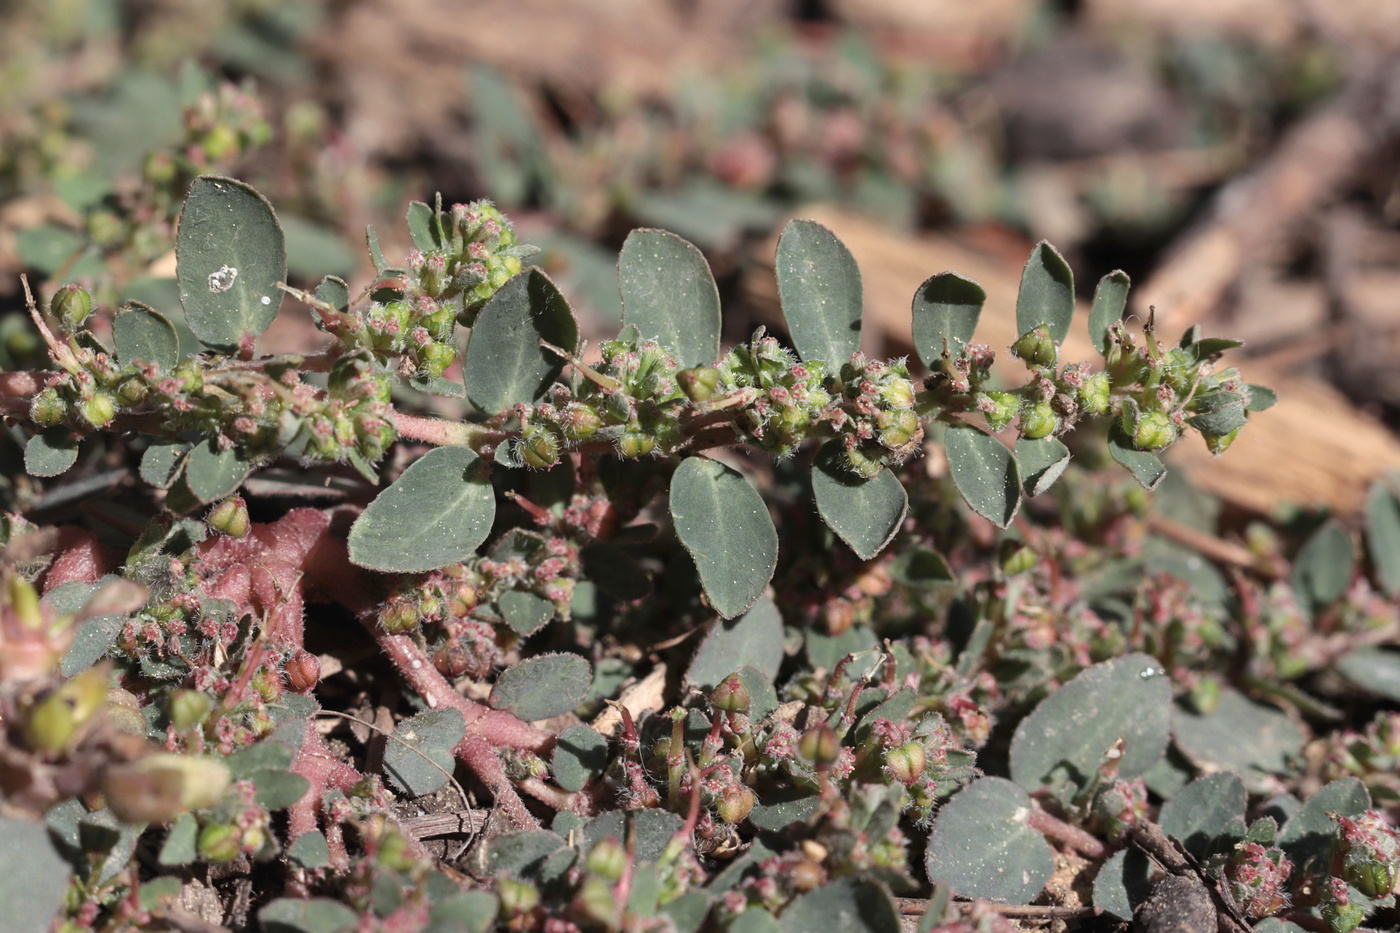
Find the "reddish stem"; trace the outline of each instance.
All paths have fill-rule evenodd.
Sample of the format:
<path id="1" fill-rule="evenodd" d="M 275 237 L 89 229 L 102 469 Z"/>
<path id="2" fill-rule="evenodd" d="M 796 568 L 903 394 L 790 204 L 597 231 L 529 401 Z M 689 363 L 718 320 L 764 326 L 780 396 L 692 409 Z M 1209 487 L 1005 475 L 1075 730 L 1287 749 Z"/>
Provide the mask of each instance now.
<path id="1" fill-rule="evenodd" d="M 1101 859 L 1107 855 L 1107 849 L 1101 841 L 1085 831 L 1067 823 L 1039 809 L 1032 809 L 1026 820 L 1026 825 L 1067 846 L 1089 859 Z"/>

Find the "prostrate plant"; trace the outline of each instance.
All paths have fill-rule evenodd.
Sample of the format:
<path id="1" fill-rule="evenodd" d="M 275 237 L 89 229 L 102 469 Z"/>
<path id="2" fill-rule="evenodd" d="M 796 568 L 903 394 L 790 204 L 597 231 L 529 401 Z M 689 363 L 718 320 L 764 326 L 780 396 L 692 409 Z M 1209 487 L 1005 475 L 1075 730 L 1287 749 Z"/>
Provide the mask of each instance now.
<path id="1" fill-rule="evenodd" d="M 1095 418 L 1108 424 L 1108 453 L 1150 489 L 1166 474 L 1158 453 L 1194 430 L 1219 454 L 1271 395 L 1214 363 L 1233 343 L 1189 333 L 1174 347 L 1121 325 L 1128 280 L 1117 272 L 1098 283 L 1088 327 L 1104 368 L 1059 359 L 1075 308 L 1070 269 L 1047 243 L 1026 263 L 1017 310 L 1025 385 L 999 389 L 990 348 L 972 342 L 984 291 L 955 272 L 930 277 L 913 299 L 913 343 L 927 373 L 860 353 L 861 282 L 851 254 L 827 228 L 795 220 L 778 241 L 777 279 L 793 350 L 765 333 L 722 353 L 718 289 L 698 249 L 661 230 L 634 231 L 618 263 L 625 327 L 588 363 L 570 306 L 492 205 L 411 205 L 407 222 L 417 248 L 397 267 L 367 238 L 376 279 L 359 297 L 333 276 L 309 293 L 287 287 L 282 228 L 263 197 L 234 179 L 201 175 L 189 188 L 176 238 L 182 319 L 205 350 L 184 356 L 174 315 L 131 303 L 109 318 L 75 285 L 30 312 L 57 369 L 0 375 L 5 417 L 32 430 L 24 460 L 36 477 L 66 473 L 90 435 L 140 454 L 139 475 L 164 496 L 149 526 L 126 529 L 124 559 L 86 530 L 43 531 L 10 519 L 3 672 L 5 839 L 30 842 L 43 815 L 61 846 L 15 874 L 33 886 L 36 916 L 61 908 L 71 928 L 138 929 L 169 913 L 176 868 L 194 863 L 280 865 L 288 895 L 259 908 L 264 929 L 340 930 L 366 913 L 385 929 L 587 929 L 810 928 L 851 900 L 865 907 L 841 929 L 890 930 L 897 921 L 887 888 L 913 891 L 908 834 L 928 828 L 927 877 L 965 894 L 1024 901 L 1040 892 L 1053 862 L 1045 837 L 1098 860 L 1147 817 L 1143 778 L 1188 731 L 1173 725 L 1171 679 L 1194 688 L 1225 648 L 1186 600 L 1171 621 L 1169 583 L 1160 583 L 1151 627 L 1105 623 L 1061 583 L 1029 584 L 1040 556 L 1073 550 L 1024 522 L 1026 541 L 966 521 L 924 471 L 895 472 L 937 438 L 953 484 L 973 510 L 1001 529 L 1065 474 L 1072 455 L 1060 438 Z M 1320 835 L 1339 840 L 1330 875 L 1356 887 L 1314 902 L 1339 932 L 1394 887 L 1386 832 L 1361 799 L 1321 831 L 1295 812 L 1277 837 L 1251 824 L 1233 855 L 1202 869 L 1250 918 L 1278 912 L 1288 865 L 1316 865 Z M 360 620 L 417 708 L 388 738 L 380 780 L 339 756 L 318 727 L 321 660 L 307 648 L 303 606 L 313 599 L 337 603 Z M 477 848 L 491 891 L 458 889 L 392 815 L 394 792 L 420 798 L 446 786 L 457 762 L 489 791 L 505 831 Z M 538 721 L 597 710 L 634 671 L 619 640 L 704 626 L 683 699 L 547 730 Z M 256 522 L 239 487 L 282 456 L 328 467 L 344 486 L 378 485 L 381 465 L 397 477 L 361 509 L 299 508 Z M 1349 539 L 1339 575 L 1336 542 L 1322 537 L 1297 563 L 1311 612 L 1352 603 Z M 255 346 L 288 292 L 304 302 L 330 343 L 313 354 L 258 357 Z M 1028 711 L 1010 742 L 1010 779 L 972 780 L 998 711 Z M 946 615 L 960 636 L 877 641 L 870 623 L 877 601 L 889 615 L 880 635 Z M 413 415 L 411 389 L 471 404 L 462 420 Z M 1099 493 L 1073 520 L 1111 530 L 1132 512 Z M 154 880 L 129 859 L 148 823 L 164 829 Z M 950 577 L 944 542 L 955 566 L 972 571 L 969 592 L 950 602 L 936 592 Z M 921 545 L 882 554 L 901 529 Z M 1257 640 L 1261 666 L 1287 655 Z"/>

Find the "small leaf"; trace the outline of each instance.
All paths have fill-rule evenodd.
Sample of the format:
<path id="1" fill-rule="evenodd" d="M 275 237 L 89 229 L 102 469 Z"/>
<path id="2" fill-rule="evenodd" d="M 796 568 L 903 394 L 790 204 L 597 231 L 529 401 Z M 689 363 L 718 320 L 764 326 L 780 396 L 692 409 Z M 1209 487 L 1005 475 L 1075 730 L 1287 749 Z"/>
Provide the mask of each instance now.
<path id="1" fill-rule="evenodd" d="M 627 236 L 618 260 L 618 278 L 624 310 L 623 321 L 636 327 L 643 337 L 656 340 L 673 353 L 682 369 L 709 363 L 719 359 L 721 314 L 719 294 L 709 266 L 702 253 L 688 241 L 663 230 L 638 229 Z"/>
<path id="2" fill-rule="evenodd" d="M 1156 869 L 1144 854 L 1136 849 L 1120 849 L 1108 859 L 1095 877 L 1093 888 L 1093 904 L 1121 920 L 1130 921 L 1139 906 L 1149 898 L 1153 883 L 1152 876 Z"/>
<path id="3" fill-rule="evenodd" d="M 439 708 L 422 711 L 399 724 L 384 751 L 384 771 L 394 784 L 412 796 L 421 796 L 434 792 L 448 783 L 454 768 L 454 750 L 465 736 L 466 726 L 462 713 L 454 708 Z"/>
<path id="4" fill-rule="evenodd" d="M 1272 390 L 1264 386 L 1255 384 L 1247 384 L 1249 399 L 1247 409 L 1251 412 L 1261 412 L 1274 406 L 1278 402 L 1277 394 Z"/>
<path id="5" fill-rule="evenodd" d="M 348 283 L 342 278 L 332 275 L 326 275 L 318 285 L 314 292 L 315 297 L 341 312 L 348 311 L 351 296 Z"/>
<path id="6" fill-rule="evenodd" d="M 71 429 L 61 426 L 43 429 L 28 439 L 24 452 L 25 471 L 34 477 L 49 477 L 61 475 L 76 463 L 79 450 L 79 441 Z"/>
<path id="7" fill-rule="evenodd" d="M 509 626 L 522 635 L 530 635 L 551 620 L 555 613 L 555 607 L 552 601 L 532 592 L 521 590 L 512 590 L 503 594 L 498 601 L 498 606 L 503 617 Z"/>
<path id="8" fill-rule="evenodd" d="M 1034 248 L 1023 270 L 1016 308 L 1018 334 L 1024 334 L 1042 324 L 1046 326 L 1053 341 L 1063 342 L 1068 334 L 1074 311 L 1074 294 L 1073 275 L 1068 265 L 1056 249 L 1045 240 Z"/>
<path id="9" fill-rule="evenodd" d="M 1287 774 L 1290 760 L 1302 749 L 1304 737 L 1299 727 L 1287 716 L 1275 708 L 1254 703 L 1237 691 L 1227 687 L 1222 688 L 1216 708 L 1208 715 L 1202 715 L 1179 706 L 1175 713 L 1174 731 L 1177 746 L 1186 757 L 1199 767 L 1236 771 L 1245 781 L 1247 787 L 1258 788 L 1263 782 L 1262 774 Z"/>
<path id="10" fill-rule="evenodd" d="M 919 547 L 912 547 L 901 550 L 890 564 L 890 571 L 895 581 L 902 585 L 917 589 L 927 589 L 955 582 L 955 578 L 945 558 L 935 550 Z"/>
<path id="11" fill-rule="evenodd" d="M 883 885 L 865 878 L 842 878 L 797 896 L 782 913 L 778 925 L 781 933 L 900 933 L 902 926 L 899 913 L 892 898 Z"/>
<path id="12" fill-rule="evenodd" d="M 1026 791 L 1006 779 L 986 776 L 970 784 L 941 806 L 929 838 L 926 854 L 927 875 L 931 882 L 948 884 L 957 895 L 1016 904 L 1027 904 L 1038 895 L 1053 872 L 1053 852 L 1041 834 L 1027 825 L 1027 817 L 1035 806 Z"/>
<path id="13" fill-rule="evenodd" d="M 329 866 L 331 857 L 326 837 L 318 830 L 310 830 L 296 837 L 287 848 L 287 858 L 296 865 L 306 869 L 317 869 Z"/>
<path id="14" fill-rule="evenodd" d="M 310 783 L 307 778 L 289 771 L 277 769 L 264 769 L 253 773 L 250 778 L 254 783 L 257 803 L 271 811 L 286 809 L 302 798 L 310 787 Z"/>
<path id="15" fill-rule="evenodd" d="M 1395 702 L 1400 702 L 1400 651 L 1377 647 L 1363 646 L 1349 652 L 1336 661 L 1335 669 L 1354 685 L 1374 695 Z"/>
<path id="16" fill-rule="evenodd" d="M 185 478 L 191 492 L 202 502 L 211 502 L 224 497 L 236 491 L 252 470 L 243 452 L 236 447 L 221 451 L 213 438 L 207 438 L 191 449 L 186 461 Z"/>
<path id="17" fill-rule="evenodd" d="M 1383 592 L 1392 599 L 1400 594 L 1400 498 L 1390 489 L 1378 482 L 1371 487 L 1366 501 L 1366 543 L 1377 580 Z"/>
<path id="18" fill-rule="evenodd" d="M 601 776 L 608 763 L 608 741 L 590 726 L 578 725 L 569 728 L 559 735 L 555 745 L 551 765 L 555 782 L 564 790 L 572 792 L 582 790 L 589 780 Z"/>
<path id="19" fill-rule="evenodd" d="M 84 619 L 79 625 L 73 641 L 61 664 L 61 673 L 71 677 L 95 664 L 112 647 L 128 619 L 122 615 L 100 615 Z"/>
<path id="20" fill-rule="evenodd" d="M 494 895 L 484 890 L 466 890 L 455 892 L 434 902 L 430 908 L 429 921 L 426 933 L 488 933 L 493 927 L 499 908 L 499 899 Z"/>
<path id="21" fill-rule="evenodd" d="M 821 799 L 814 794 L 804 793 L 797 796 L 791 796 L 786 792 L 781 795 L 769 795 L 750 812 L 748 822 L 756 828 L 766 832 L 774 832 L 782 830 L 796 823 L 808 820 L 818 812 Z"/>
<path id="22" fill-rule="evenodd" d="M 592 680 L 592 670 L 587 661 L 578 655 L 556 653 L 533 656 L 503 671 L 492 688 L 489 701 L 493 708 L 507 710 L 526 722 L 547 719 L 574 709 L 587 696 Z"/>
<path id="23" fill-rule="evenodd" d="M 978 282 L 954 272 L 943 272 L 929 278 L 919 288 L 913 300 L 913 341 L 920 358 L 928 369 L 935 369 L 935 362 L 941 360 L 945 351 L 954 356 L 972 339 L 986 298 L 985 290 Z"/>
<path id="24" fill-rule="evenodd" d="M 863 298 L 860 272 L 850 252 L 831 230 L 811 220 L 792 220 L 784 230 L 777 248 L 776 272 L 782 310 L 798 354 L 803 361 L 823 360 L 835 371 L 859 348 Z"/>
<path id="25" fill-rule="evenodd" d="M 698 648 L 686 674 L 686 680 L 691 684 L 705 690 L 711 689 L 742 667 L 748 666 L 755 669 L 769 679 L 776 677 L 783 658 L 784 635 L 781 615 L 771 599 L 762 595 L 748 611 L 732 619 L 716 621 Z"/>
<path id="26" fill-rule="evenodd" d="M 1164 832 L 1180 841 L 1197 860 L 1203 860 L 1219 848 L 1222 830 L 1236 820 L 1244 820 L 1248 796 L 1247 791 L 1238 775 L 1227 771 L 1204 776 L 1189 783 L 1164 804 L 1158 820 Z"/>
<path id="27" fill-rule="evenodd" d="M 1328 815 L 1333 812 L 1350 817 L 1358 816 L 1371 807 L 1371 798 L 1363 782 L 1353 776 L 1328 783 L 1290 816 L 1280 831 L 1277 844 L 1293 862 L 1300 875 L 1307 871 L 1310 862 L 1320 863 L 1330 855 L 1337 825 Z"/>
<path id="28" fill-rule="evenodd" d="M 134 301 L 128 301 L 125 309 L 117 314 L 113 323 L 113 339 L 119 361 L 124 367 L 142 361 L 155 364 L 163 370 L 169 370 L 179 363 L 181 358 L 178 333 L 167 318 L 148 306 Z"/>
<path id="29" fill-rule="evenodd" d="M 287 720 L 258 742 L 238 750 L 224 759 L 234 780 L 252 779 L 256 773 L 266 770 L 290 770 L 304 742 L 307 725 L 305 718 L 296 717 Z"/>
<path id="30" fill-rule="evenodd" d="M 946 432 L 944 442 L 950 469 L 956 487 L 971 508 L 1000 528 L 1008 527 L 1021 505 L 1021 481 L 1019 471 L 1011 452 L 993 436 L 969 425 L 952 425 Z"/>
<path id="31" fill-rule="evenodd" d="M 764 500 L 744 476 L 732 468 L 713 459 L 698 456 L 685 459 L 674 472 L 670 487 L 670 511 L 680 540 L 695 562 L 707 597 L 721 617 L 732 618 L 747 610 L 764 591 L 776 567 L 778 537 Z"/>
<path id="32" fill-rule="evenodd" d="M 814 461 L 811 474 L 812 489 L 818 511 L 828 526 L 863 560 L 870 560 L 879 554 L 899 530 L 908 511 L 908 496 L 902 484 L 888 468 L 868 479 L 857 476 L 848 469 L 843 444 L 833 439 L 824 445 Z"/>
<path id="33" fill-rule="evenodd" d="M 407 210 L 407 226 L 416 247 L 424 253 L 432 252 L 441 248 L 437 232 L 437 212 L 429 205 L 420 201 L 412 201 Z"/>
<path id="34" fill-rule="evenodd" d="M 1315 612 L 1335 603 L 1346 593 L 1355 569 L 1355 554 L 1350 534 L 1334 519 L 1325 523 L 1310 536 L 1296 556 L 1291 573 L 1291 582 L 1294 589 Z"/>
<path id="35" fill-rule="evenodd" d="M 1222 390 L 1197 394 L 1190 407 L 1192 414 L 1186 421 L 1207 437 L 1223 437 L 1243 427 L 1247 419 L 1246 410 L 1247 394 L 1241 391 Z"/>
<path id="36" fill-rule="evenodd" d="M 15 933 L 44 933 L 49 929 L 68 889 L 71 870 L 68 864 L 55 850 L 44 822 L 0 816 L 0 904 L 4 905 L 4 928 Z"/>
<path id="37" fill-rule="evenodd" d="M 570 353 L 577 347 L 578 329 L 572 310 L 553 282 L 540 269 L 531 267 L 503 285 L 482 309 L 473 328 L 463 364 L 466 392 L 474 407 L 491 416 L 519 403 L 529 404 L 541 398 L 566 365 L 564 360 L 540 344 L 541 339 Z"/>
<path id="38" fill-rule="evenodd" d="M 1115 423 L 1109 432 L 1108 445 L 1110 454 L 1115 461 L 1125 468 L 1148 490 L 1155 489 L 1168 472 L 1160 457 L 1149 451 L 1138 450 L 1119 424 Z"/>
<path id="39" fill-rule="evenodd" d="M 653 861 L 659 858 L 675 834 L 682 829 L 684 822 L 680 816 L 658 808 L 648 808 L 628 814 L 621 810 L 612 810 L 590 820 L 584 826 L 581 831 L 582 841 L 580 847 L 585 852 L 602 839 L 613 837 L 622 840 L 635 839 L 635 857 L 638 862 Z"/>
<path id="40" fill-rule="evenodd" d="M 159 489 L 168 489 L 176 480 L 183 457 L 194 447 L 191 443 L 183 441 L 173 441 L 153 440 L 142 455 L 139 472 L 144 481 Z"/>
<path id="41" fill-rule="evenodd" d="M 264 933 L 340 933 L 354 929 L 358 921 L 358 915 L 343 903 L 327 898 L 280 898 L 269 903 L 258 912 L 258 918 Z"/>
<path id="42" fill-rule="evenodd" d="M 1109 344 L 1109 328 L 1122 318 L 1130 286 L 1129 276 L 1121 270 L 1116 270 L 1102 277 L 1096 287 L 1091 308 L 1088 324 L 1089 337 L 1096 349 L 1103 355 L 1107 355 Z"/>
<path id="43" fill-rule="evenodd" d="M 372 501 L 353 525 L 349 536 L 350 559 L 357 565 L 383 571 L 418 572 L 440 568 L 458 562 L 475 552 L 489 533 L 495 514 L 495 494 L 476 453 L 468 448 L 439 447 L 419 458 L 392 484 Z"/>
<path id="44" fill-rule="evenodd" d="M 1106 754 L 1120 738 L 1126 741 L 1122 756 L 1118 761 L 1118 775 L 1126 780 L 1139 776 L 1163 756 L 1171 737 L 1171 687 L 1157 660 L 1144 654 L 1131 654 L 1089 667 L 1046 698 L 1017 726 L 1010 750 L 1010 777 L 1024 788 L 1061 785 L 1067 781 L 1082 789 L 1097 771 Z"/>
<path id="45" fill-rule="evenodd" d="M 200 829 L 197 819 L 190 813 L 184 813 L 179 816 L 171 827 L 159 853 L 158 861 L 161 866 L 183 866 L 195 861 L 198 856 L 197 841 Z"/>
<path id="46" fill-rule="evenodd" d="M 528 879 L 537 873 L 551 855 L 566 847 L 564 839 L 557 834 L 542 830 L 526 830 L 516 832 L 504 833 L 491 840 L 487 855 L 487 866 L 491 874 L 497 876 L 504 875 Z"/>
<path id="47" fill-rule="evenodd" d="M 204 345 L 223 350 L 236 350 L 244 337 L 261 335 L 276 317 L 283 298 L 278 285 L 286 280 L 286 256 L 284 236 L 270 204 L 254 188 L 234 179 L 205 174 L 194 181 L 183 206 L 177 233 L 177 273 L 181 302 L 190 327 Z"/>
<path id="48" fill-rule="evenodd" d="M 1024 493 L 1029 497 L 1038 496 L 1050 489 L 1063 473 L 1071 459 L 1070 450 L 1056 438 L 1048 436 L 1040 439 L 1017 438 L 1014 453 L 1023 482 Z"/>

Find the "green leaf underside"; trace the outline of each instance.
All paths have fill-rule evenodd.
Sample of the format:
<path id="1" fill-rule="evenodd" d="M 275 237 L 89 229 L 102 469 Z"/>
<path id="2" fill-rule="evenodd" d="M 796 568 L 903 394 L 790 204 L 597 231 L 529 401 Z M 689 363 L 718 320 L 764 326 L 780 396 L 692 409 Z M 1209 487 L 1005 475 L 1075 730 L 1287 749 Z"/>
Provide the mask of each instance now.
<path id="1" fill-rule="evenodd" d="M 1129 276 L 1120 269 L 1103 276 L 1096 287 L 1091 307 L 1088 325 L 1089 337 L 1095 348 L 1102 354 L 1106 354 L 1108 350 L 1109 327 L 1121 319 L 1125 308 L 1130 285 Z"/>
<path id="2" fill-rule="evenodd" d="M 543 654 L 523 661 L 505 670 L 493 686 L 489 701 L 493 708 L 507 710 L 526 722 L 547 719 L 569 711 L 583 701 L 592 682 L 592 668 L 584 658 L 572 654 Z"/>
<path id="3" fill-rule="evenodd" d="M 1122 756 L 1118 761 L 1118 775 L 1129 780 L 1142 774 L 1163 756 L 1171 736 L 1171 689 L 1155 658 L 1142 654 L 1131 654 L 1088 668 L 1046 698 L 1016 729 L 1010 749 L 1011 778 L 1023 787 L 1057 786 L 1066 780 L 1083 789 L 1119 737 L 1126 741 Z"/>
<path id="4" fill-rule="evenodd" d="M 577 725 L 566 729 L 556 741 L 551 764 L 555 782 L 566 791 L 575 792 L 583 789 L 589 779 L 601 775 L 608 762 L 608 741 L 589 726 Z"/>
<path id="5" fill-rule="evenodd" d="M 155 364 L 163 370 L 172 369 L 180 360 L 179 337 L 172 323 L 163 315 L 151 308 L 138 302 L 129 301 L 126 308 L 118 313 L 113 322 L 113 340 L 119 361 L 124 366 L 142 361 Z"/>
<path id="6" fill-rule="evenodd" d="M 435 209 L 424 202 L 414 201 L 409 206 L 406 219 L 408 229 L 416 247 L 425 253 L 435 251 L 441 247 L 437 234 L 437 215 Z"/>
<path id="7" fill-rule="evenodd" d="M 710 689 L 744 666 L 752 667 L 770 680 L 776 677 L 783 658 L 784 635 L 781 615 L 773 601 L 765 595 L 760 597 L 746 612 L 732 619 L 717 621 L 697 649 L 685 678 L 700 689 Z"/>
<path id="8" fill-rule="evenodd" d="M 238 448 L 219 450 L 213 438 L 207 438 L 192 448 L 186 460 L 185 478 L 191 492 L 202 502 L 210 502 L 228 495 L 237 490 L 251 470 L 251 466 Z"/>
<path id="9" fill-rule="evenodd" d="M 818 511 L 828 526 L 864 560 L 871 560 L 880 553 L 900 529 L 908 510 L 908 495 L 902 483 L 887 468 L 868 480 L 852 474 L 847 467 L 842 443 L 830 440 L 819 452 L 814 462 L 811 477 L 813 492 Z"/>
<path id="10" fill-rule="evenodd" d="M 462 713 L 454 707 L 424 710 L 399 724 L 384 750 L 384 771 L 394 784 L 412 796 L 421 796 L 432 793 L 448 783 L 454 768 L 454 750 L 465 735 L 466 725 Z"/>
<path id="11" fill-rule="evenodd" d="M 917 290 L 912 304 L 914 346 L 926 367 L 932 369 L 946 350 L 952 357 L 972 339 L 986 298 L 985 290 L 978 282 L 954 272 L 943 272 L 929 278 Z"/>
<path id="12" fill-rule="evenodd" d="M 1246 788 L 1238 775 L 1230 772 L 1220 772 L 1202 777 L 1188 784 L 1164 804 L 1158 820 L 1164 832 L 1180 841 L 1195 858 L 1202 860 L 1216 848 L 1222 830 L 1235 820 L 1244 818 L 1248 795 Z"/>
<path id="13" fill-rule="evenodd" d="M 520 590 L 511 590 L 501 596 L 498 602 L 501 613 L 508 625 L 521 635 L 528 635 L 539 629 L 553 618 L 555 609 L 552 601 L 532 592 Z"/>
<path id="14" fill-rule="evenodd" d="M 1093 903 L 1109 914 L 1123 920 L 1131 920 L 1138 906 L 1150 896 L 1156 866 L 1139 850 L 1128 848 L 1114 853 L 1105 863 L 1095 878 L 1093 888 Z"/>
<path id="15" fill-rule="evenodd" d="M 811 220 L 794 220 L 787 225 L 780 238 L 777 251 L 776 270 L 781 306 L 796 350 L 803 361 L 824 360 L 833 372 L 859 348 L 863 298 L 860 272 L 850 252 L 834 233 L 822 225 Z"/>
<path id="16" fill-rule="evenodd" d="M 463 365 L 467 397 L 481 411 L 492 416 L 517 403 L 529 404 L 541 397 L 567 364 L 558 355 L 540 344 L 541 339 L 572 354 L 578 342 L 577 323 L 567 302 L 552 281 L 539 269 L 532 266 L 503 285 L 483 308 L 471 332 Z"/>
<path id="17" fill-rule="evenodd" d="M 1038 496 L 1050 489 L 1063 473 L 1071 459 L 1070 451 L 1061 441 L 1053 437 L 1030 439 L 1022 437 L 1017 440 L 1014 453 L 1023 482 L 1024 492 L 1029 497 Z"/>
<path id="18" fill-rule="evenodd" d="M 888 891 L 880 884 L 869 879 L 842 878 L 798 896 L 783 912 L 777 924 L 781 933 L 898 933 L 902 928 L 898 911 Z"/>
<path id="19" fill-rule="evenodd" d="M 400 572 L 419 572 L 440 568 L 460 561 L 475 552 L 489 533 L 495 514 L 495 495 L 475 452 L 462 447 L 443 447 L 428 451 L 371 502 L 350 530 L 349 547 L 352 562 L 371 569 Z"/>
<path id="20" fill-rule="evenodd" d="M 1072 273 L 1067 263 L 1054 247 L 1043 240 L 1034 249 L 1023 270 L 1016 308 L 1018 333 L 1023 334 L 1044 323 L 1054 341 L 1062 342 L 1068 334 L 1074 312 L 1074 290 Z"/>
<path id="21" fill-rule="evenodd" d="M 946 431 L 944 443 L 952 477 L 959 492 L 973 510 L 1001 528 L 1007 527 L 1015 516 L 1021 503 L 1021 481 L 1018 467 L 1012 453 L 995 437 L 969 425 L 953 425 Z"/>
<path id="22" fill-rule="evenodd" d="M 717 287 L 709 266 L 703 255 L 694 245 L 675 235 L 662 230 L 638 229 L 627 237 L 618 260 L 618 280 L 624 309 L 623 322 L 636 327 L 643 338 L 655 339 L 674 355 L 682 368 L 711 363 L 718 359 L 720 351 L 721 306 Z"/>
<path id="23" fill-rule="evenodd" d="M 711 458 L 696 456 L 683 461 L 673 475 L 670 487 L 670 509 L 677 534 L 696 565 L 709 602 L 723 618 L 732 618 L 746 611 L 761 595 L 776 568 L 778 537 L 764 500 L 745 477 L 736 470 Z"/>
<path id="24" fill-rule="evenodd" d="M 1261 774 L 1279 774 L 1287 770 L 1289 760 L 1302 749 L 1304 738 L 1298 726 L 1285 714 L 1272 707 L 1252 702 L 1239 692 L 1223 687 L 1216 708 L 1206 716 L 1180 707 L 1176 709 L 1174 731 L 1177 746 L 1186 757 L 1199 767 L 1237 771 L 1250 787 L 1259 787 Z"/>
<path id="25" fill-rule="evenodd" d="M 195 179 L 181 213 L 177 235 L 177 275 L 181 302 L 191 329 L 206 346 L 234 350 L 245 336 L 257 336 L 266 330 L 278 313 L 283 297 L 278 285 L 286 280 L 286 254 L 283 234 L 270 204 L 250 186 L 230 178 L 208 175 Z"/>
<path id="26" fill-rule="evenodd" d="M 139 468 L 140 475 L 144 481 L 160 489 L 168 488 L 175 480 L 181 460 L 191 449 L 193 445 L 183 441 L 173 441 L 153 440 L 143 453 Z"/>
<path id="27" fill-rule="evenodd" d="M 1367 546 L 1380 586 L 1386 595 L 1393 598 L 1400 594 L 1400 498 L 1390 489 L 1380 483 L 1375 483 L 1369 491 L 1366 506 L 1366 538 Z"/>
<path id="28" fill-rule="evenodd" d="M 971 783 L 941 807 L 929 838 L 925 861 L 930 882 L 948 884 L 957 895 L 1023 905 L 1037 896 L 1053 872 L 1053 853 L 1042 835 L 1026 825 L 1026 818 L 1034 806 L 1027 792 L 1004 778 L 985 777 Z"/>
<path id="29" fill-rule="evenodd" d="M 76 463 L 80 444 L 71 429 L 60 426 L 41 430 L 30 438 L 25 445 L 24 460 L 26 472 L 35 477 L 52 477 L 64 473 Z"/>
<path id="30" fill-rule="evenodd" d="M 1329 521 L 1316 530 L 1304 544 L 1295 559 L 1291 575 L 1292 587 L 1316 610 L 1333 604 L 1344 595 L 1352 577 L 1355 566 L 1355 554 L 1349 533 L 1337 521 Z"/>
<path id="31" fill-rule="evenodd" d="M 0 904 L 4 905 L 4 927 L 17 933 L 40 933 L 49 929 L 50 921 L 61 905 L 69 884 L 70 867 L 54 849 L 44 822 L 0 816 Z"/>
<path id="32" fill-rule="evenodd" d="M 1394 702 L 1400 702 L 1400 651 L 1377 647 L 1363 646 L 1344 655 L 1336 663 L 1336 670 L 1354 685 L 1372 694 Z"/>
<path id="33" fill-rule="evenodd" d="M 1130 438 L 1116 422 L 1109 432 L 1108 445 L 1110 454 L 1115 461 L 1125 468 L 1148 490 L 1155 489 L 1167 473 L 1166 467 L 1159 456 L 1149 451 L 1137 450 Z"/>

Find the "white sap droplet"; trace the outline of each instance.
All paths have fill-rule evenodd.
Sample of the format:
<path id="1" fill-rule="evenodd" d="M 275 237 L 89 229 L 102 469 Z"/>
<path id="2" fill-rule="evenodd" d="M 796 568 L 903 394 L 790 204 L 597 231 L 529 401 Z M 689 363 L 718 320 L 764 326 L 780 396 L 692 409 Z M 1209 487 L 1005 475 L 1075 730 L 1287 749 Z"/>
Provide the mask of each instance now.
<path id="1" fill-rule="evenodd" d="M 262 296 L 260 299 L 260 303 L 265 306 L 270 304 L 271 300 L 269 296 Z"/>
<path id="2" fill-rule="evenodd" d="M 437 704 L 436 698 L 430 694 L 426 698 L 426 705 L 430 708 L 436 708 Z"/>
<path id="3" fill-rule="evenodd" d="M 1165 676 L 1166 670 L 1160 667 L 1153 667 L 1142 670 L 1139 675 L 1141 679 L 1147 680 L 1159 676 Z"/>
<path id="4" fill-rule="evenodd" d="M 414 659 L 411 663 L 411 667 L 416 670 L 422 668 L 422 660 Z"/>
<path id="5" fill-rule="evenodd" d="M 218 293 L 226 291 L 233 286 L 238 274 L 237 268 L 225 265 L 208 276 L 208 287 L 211 292 Z"/>

